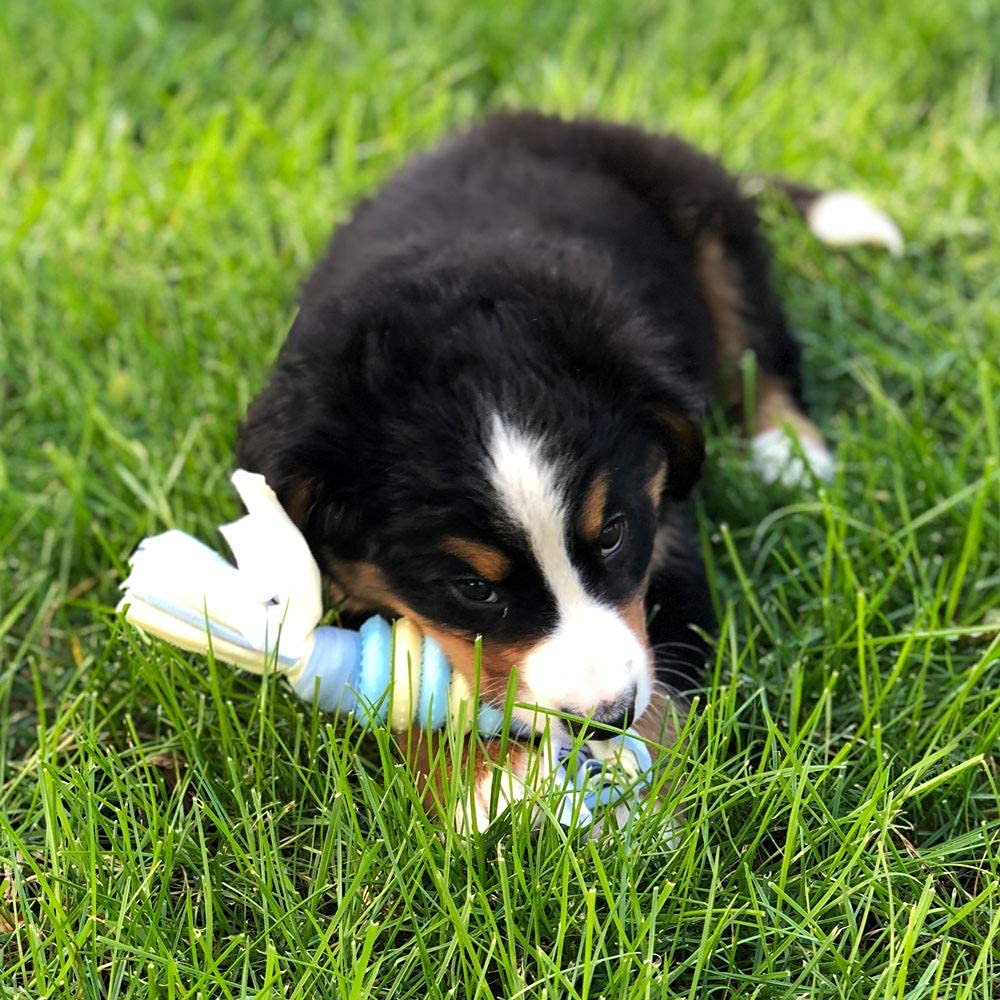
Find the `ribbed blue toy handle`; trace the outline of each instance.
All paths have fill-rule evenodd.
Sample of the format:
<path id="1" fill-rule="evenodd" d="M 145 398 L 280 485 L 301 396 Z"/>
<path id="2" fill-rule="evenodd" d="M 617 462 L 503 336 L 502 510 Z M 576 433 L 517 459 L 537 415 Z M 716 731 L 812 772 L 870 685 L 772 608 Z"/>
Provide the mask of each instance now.
<path id="1" fill-rule="evenodd" d="M 380 616 L 372 616 L 357 632 L 330 626 L 317 627 L 312 652 L 292 686 L 298 697 L 308 701 L 315 699 L 319 709 L 330 712 L 352 712 L 360 723 L 368 728 L 383 727 L 389 722 L 393 681 L 393 661 L 394 643 L 392 626 Z M 408 709 L 405 713 L 406 724 L 434 731 L 444 728 L 448 721 L 450 707 L 449 686 L 452 682 L 451 668 L 442 649 L 432 638 L 424 636 L 420 644 L 419 667 L 413 691 L 407 691 Z M 497 707 L 481 701 L 476 712 L 476 728 L 485 735 L 499 732 L 503 728 L 504 713 Z"/>

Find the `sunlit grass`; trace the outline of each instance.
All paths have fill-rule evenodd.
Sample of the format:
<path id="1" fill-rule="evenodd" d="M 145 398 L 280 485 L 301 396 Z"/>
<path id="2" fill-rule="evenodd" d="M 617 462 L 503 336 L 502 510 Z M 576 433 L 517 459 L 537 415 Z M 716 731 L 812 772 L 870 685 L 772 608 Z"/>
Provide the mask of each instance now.
<path id="1" fill-rule="evenodd" d="M 486 996 L 979 998 L 992 995 L 1000 969 L 1000 622 L 1000 271 L 995 264 L 1000 168 L 996 5 L 705 4 L 586 4 L 431 0 L 393 4 L 86 4 L 16 0 L 0 6 L 0 937 L 0 993 L 16 997 Z M 365 737 L 301 705 L 284 689 L 142 640 L 112 615 L 125 560 L 140 537 L 173 525 L 215 542 L 214 526 L 237 513 L 229 481 L 235 428 L 289 325 L 299 284 L 336 220 L 416 148 L 500 103 L 602 114 L 678 130 L 739 169 L 862 188 L 897 217 L 910 244 L 904 258 L 823 251 L 775 199 L 762 207 L 777 253 L 777 282 L 806 347 L 813 412 L 836 446 L 841 470 L 829 488 L 804 495 L 764 490 L 748 471 L 742 444 L 720 425 L 696 506 L 722 626 L 710 681 L 660 770 L 662 803 L 592 841 L 547 822 L 536 836 L 523 809 L 466 842 L 420 808 L 418 791 L 390 737 Z"/>

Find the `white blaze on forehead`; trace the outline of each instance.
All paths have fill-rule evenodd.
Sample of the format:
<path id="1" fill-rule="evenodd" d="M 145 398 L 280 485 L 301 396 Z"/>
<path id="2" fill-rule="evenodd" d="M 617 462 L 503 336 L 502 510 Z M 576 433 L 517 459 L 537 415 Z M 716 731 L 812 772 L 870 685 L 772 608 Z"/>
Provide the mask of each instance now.
<path id="1" fill-rule="evenodd" d="M 562 611 L 593 601 L 586 593 L 567 551 L 567 505 L 559 481 L 560 469 L 546 454 L 544 441 L 512 427 L 496 415 L 489 450 L 491 481 L 507 517 L 524 532 L 544 578 Z"/>
<path id="2" fill-rule="evenodd" d="M 586 714 L 634 694 L 638 713 L 648 705 L 651 689 L 647 651 L 616 610 L 588 594 L 568 553 L 569 507 L 561 481 L 563 471 L 543 439 L 506 423 L 497 415 L 488 449 L 488 476 L 509 521 L 523 531 L 543 577 L 556 602 L 559 617 L 554 630 L 525 656 L 520 679 L 538 706 Z M 532 713 L 515 708 L 515 714 L 532 723 Z"/>

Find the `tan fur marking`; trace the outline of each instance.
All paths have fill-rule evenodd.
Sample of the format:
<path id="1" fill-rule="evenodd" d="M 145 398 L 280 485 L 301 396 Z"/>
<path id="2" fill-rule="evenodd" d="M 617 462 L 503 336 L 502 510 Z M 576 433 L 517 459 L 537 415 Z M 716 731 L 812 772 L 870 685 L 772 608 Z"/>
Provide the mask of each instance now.
<path id="1" fill-rule="evenodd" d="M 759 434 L 766 431 L 788 425 L 793 427 L 802 442 L 809 441 L 825 447 L 821 432 L 801 411 L 791 395 L 784 380 L 772 375 L 761 374 L 759 378 L 756 411 L 756 426 L 753 433 Z"/>
<path id="2" fill-rule="evenodd" d="M 331 566 L 331 599 L 338 603 L 342 602 L 343 609 L 352 612 L 360 612 L 377 609 L 392 609 L 394 598 L 384 574 L 375 564 L 362 561 L 353 562 L 337 561 Z"/>
<path id="3" fill-rule="evenodd" d="M 745 324 L 742 313 L 742 293 L 737 272 L 727 258 L 722 244 L 716 239 L 709 237 L 700 244 L 696 252 L 696 275 L 711 316 L 716 335 L 723 396 L 731 405 L 738 402 L 742 386 L 738 373 L 739 362 L 748 345 Z"/>
<path id="4" fill-rule="evenodd" d="M 619 606 L 619 612 L 626 624 L 640 642 L 648 648 L 648 637 L 645 604 L 645 595 L 646 587 L 645 582 L 624 605 Z"/>
<path id="5" fill-rule="evenodd" d="M 309 512 L 309 508 L 312 502 L 312 493 L 313 485 L 311 480 L 307 478 L 301 478 L 292 488 L 283 504 L 291 520 L 301 529 Z"/>
<path id="6" fill-rule="evenodd" d="M 425 810 L 450 825 L 460 818 L 445 812 L 446 788 L 461 774 L 460 781 L 471 772 L 473 788 L 464 787 L 461 792 L 460 813 L 472 809 L 481 830 L 488 821 L 494 780 L 499 780 L 497 811 L 501 812 L 512 791 L 517 798 L 517 786 L 531 769 L 537 754 L 516 742 L 497 739 L 480 740 L 475 744 L 465 740 L 457 760 L 451 753 L 447 737 L 441 733 L 426 733 L 414 727 L 394 736 L 411 769 L 417 776 Z M 471 833 L 467 819 L 461 832 Z M 505 773 L 496 773 L 498 765 Z"/>
<path id="7" fill-rule="evenodd" d="M 645 599 L 649 583 L 649 576 L 648 572 L 639 587 L 624 603 L 618 606 L 619 613 L 627 626 L 633 633 L 647 653 L 647 670 L 650 680 L 654 680 L 654 656 L 649 643 Z"/>
<path id="8" fill-rule="evenodd" d="M 676 742 L 677 735 L 674 720 L 675 712 L 679 722 L 684 717 L 683 704 L 673 702 L 665 691 L 658 689 L 653 691 L 653 696 L 649 707 L 636 722 L 634 728 L 642 738 L 660 746 L 668 746 Z M 655 757 L 655 747 L 651 747 L 651 751 Z"/>
<path id="9" fill-rule="evenodd" d="M 604 517 L 609 487 L 608 475 L 604 472 L 600 472 L 595 478 L 588 489 L 577 522 L 577 530 L 580 538 L 587 542 L 596 542 L 604 524 Z"/>
<path id="10" fill-rule="evenodd" d="M 511 571 L 511 560 L 500 551 L 490 546 L 467 539 L 456 537 L 449 537 L 443 541 L 442 548 L 450 554 L 466 562 L 477 575 L 492 582 L 501 582 Z"/>
<path id="11" fill-rule="evenodd" d="M 667 476 L 667 465 L 664 460 L 659 465 L 653 476 L 647 484 L 646 489 L 655 511 L 659 509 Z"/>
<path id="12" fill-rule="evenodd" d="M 512 670 L 523 662 L 529 651 L 529 647 L 511 647 L 483 641 L 479 678 L 480 692 L 483 697 L 496 701 L 506 697 Z M 423 622 L 423 630 L 438 642 L 452 666 L 464 676 L 471 686 L 475 679 L 475 644 L 462 637 L 444 632 L 434 627 L 433 623 Z"/>

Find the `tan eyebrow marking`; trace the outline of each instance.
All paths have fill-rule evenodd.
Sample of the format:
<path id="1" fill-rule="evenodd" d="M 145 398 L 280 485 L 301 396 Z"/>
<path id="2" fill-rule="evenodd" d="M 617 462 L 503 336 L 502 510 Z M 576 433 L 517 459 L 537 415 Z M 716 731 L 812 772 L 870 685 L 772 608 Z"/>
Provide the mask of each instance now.
<path id="1" fill-rule="evenodd" d="M 512 566 L 510 559 L 500 551 L 488 545 L 458 537 L 447 537 L 442 544 L 442 548 L 447 552 L 466 562 L 479 576 L 492 582 L 500 582 L 510 573 Z"/>
<path id="2" fill-rule="evenodd" d="M 596 542 L 603 526 L 605 509 L 609 487 L 607 472 L 601 472 L 594 479 L 588 489 L 577 521 L 577 527 L 580 537 L 587 542 Z"/>
<path id="3" fill-rule="evenodd" d="M 392 607 L 392 592 L 389 582 L 381 569 L 373 563 L 364 561 L 352 561 L 334 560 L 329 568 L 330 584 L 330 598 L 336 603 L 343 603 L 343 610 L 354 612 L 370 611 Z"/>
<path id="4" fill-rule="evenodd" d="M 743 296 L 738 275 L 722 244 L 717 239 L 706 238 L 696 250 L 696 276 L 711 317 L 718 346 L 720 377 L 724 395 L 730 403 L 738 403 L 741 394 L 738 363 L 747 345 L 748 336 L 743 306 Z"/>
<path id="5" fill-rule="evenodd" d="M 647 492 L 652 502 L 654 509 L 659 509 L 666 480 L 667 470 L 667 465 L 666 461 L 661 461 L 653 475 L 646 485 Z"/>

